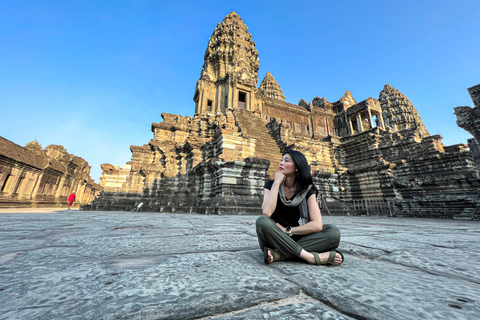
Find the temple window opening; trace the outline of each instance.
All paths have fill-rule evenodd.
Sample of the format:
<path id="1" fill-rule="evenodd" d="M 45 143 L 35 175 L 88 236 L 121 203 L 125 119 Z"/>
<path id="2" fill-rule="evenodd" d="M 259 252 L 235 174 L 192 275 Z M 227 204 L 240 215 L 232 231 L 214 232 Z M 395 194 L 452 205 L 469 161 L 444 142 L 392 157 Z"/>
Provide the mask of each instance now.
<path id="1" fill-rule="evenodd" d="M 365 110 L 359 113 L 360 116 L 362 129 L 361 131 L 363 131 L 366 127 L 366 129 L 370 129 L 371 128 L 370 124 L 370 120 L 366 111 Z"/>
<path id="2" fill-rule="evenodd" d="M 5 180 L 5 182 L 1 188 L 0 192 L 6 192 L 8 191 L 8 187 L 11 182 L 13 178 L 12 179 L 12 175 L 8 174 L 7 175 L 7 176 Z"/>
<path id="3" fill-rule="evenodd" d="M 246 109 L 246 96 L 247 94 L 245 92 L 239 91 L 238 100 L 238 107 L 244 109 Z"/>
<path id="4" fill-rule="evenodd" d="M 211 112 L 212 110 L 213 105 L 213 101 L 211 100 L 207 100 L 207 112 Z"/>
<path id="5" fill-rule="evenodd" d="M 351 125 L 352 127 L 353 133 L 358 133 L 359 129 L 358 128 L 357 121 L 357 117 L 354 115 L 353 114 L 350 118 Z"/>

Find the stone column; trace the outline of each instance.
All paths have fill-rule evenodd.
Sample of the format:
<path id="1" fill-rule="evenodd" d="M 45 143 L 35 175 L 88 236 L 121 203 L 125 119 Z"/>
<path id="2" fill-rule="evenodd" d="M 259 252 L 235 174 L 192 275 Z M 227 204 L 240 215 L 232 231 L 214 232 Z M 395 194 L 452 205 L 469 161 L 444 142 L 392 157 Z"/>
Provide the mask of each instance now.
<path id="1" fill-rule="evenodd" d="M 42 172 L 37 175 L 35 183 L 31 197 L 32 199 L 36 199 L 37 195 L 38 194 L 41 182 L 42 179 L 44 174 Z"/>
<path id="2" fill-rule="evenodd" d="M 253 111 L 255 110 L 253 101 L 254 97 L 254 89 L 252 88 L 248 94 L 249 95 L 246 100 L 247 100 L 247 110 Z"/>
<path id="3" fill-rule="evenodd" d="M 366 111 L 367 118 L 369 125 L 369 129 L 372 129 L 373 127 L 372 118 L 369 108 L 366 108 L 365 112 Z"/>
<path id="4" fill-rule="evenodd" d="M 235 90 L 231 84 L 229 83 L 228 82 L 228 87 L 227 108 L 234 108 Z"/>
<path id="5" fill-rule="evenodd" d="M 363 129 L 361 117 L 360 113 L 356 113 L 358 114 L 355 114 L 358 128 L 359 132 L 363 132 Z"/>
<path id="6" fill-rule="evenodd" d="M 348 126 L 347 125 L 348 135 L 353 135 L 354 133 L 351 121 L 351 118 L 349 117 L 345 114 L 346 121 L 345 122 Z M 339 135 L 341 134 L 337 131 L 336 134 Z"/>
<path id="7" fill-rule="evenodd" d="M 215 98 L 213 102 L 212 103 L 212 113 L 215 113 L 220 112 L 221 108 L 222 100 L 222 87 L 220 86 L 216 86 L 215 89 Z"/>
<path id="8" fill-rule="evenodd" d="M 379 121 L 379 124 L 381 128 L 385 129 L 385 127 L 383 117 L 382 112 L 379 112 L 378 116 L 377 117 Z"/>
<path id="9" fill-rule="evenodd" d="M 66 172 L 62 177 L 59 183 L 59 185 L 55 194 L 55 198 L 57 199 L 61 197 L 67 174 Z"/>

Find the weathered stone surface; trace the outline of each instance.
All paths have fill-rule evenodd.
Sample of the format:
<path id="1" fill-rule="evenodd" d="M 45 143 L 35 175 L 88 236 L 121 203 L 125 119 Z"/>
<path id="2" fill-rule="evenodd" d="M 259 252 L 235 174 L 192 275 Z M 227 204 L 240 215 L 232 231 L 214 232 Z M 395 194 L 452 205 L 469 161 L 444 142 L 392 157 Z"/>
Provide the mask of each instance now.
<path id="1" fill-rule="evenodd" d="M 367 199 L 377 199 L 382 200 L 383 209 L 375 212 L 411 216 L 423 216 L 444 217 L 461 216 L 473 218 L 479 214 L 479 192 L 480 184 L 478 171 L 470 153 L 463 148 L 456 149 L 443 147 L 440 136 L 427 137 L 419 140 L 415 132 L 410 132 L 411 136 L 402 136 L 398 133 L 391 134 L 380 129 L 376 129 L 354 137 L 343 138 L 342 143 L 335 151 L 340 165 L 348 169 L 340 176 L 341 184 L 345 188 L 342 195 L 344 200 Z M 392 211 L 388 204 L 395 202 L 395 210 Z M 361 210 L 368 214 L 367 209 L 362 206 Z"/>
<path id="2" fill-rule="evenodd" d="M 277 319 L 281 318 L 288 319 L 296 319 L 315 320 L 319 319 L 324 320 L 337 320 L 355 319 L 350 317 L 342 315 L 327 307 L 312 303 L 294 303 L 281 306 L 256 308 L 244 312 L 236 313 L 232 315 L 216 317 L 211 317 L 210 319 L 220 320 L 227 319 Z"/>
<path id="3" fill-rule="evenodd" d="M 91 168 L 84 159 L 68 153 L 63 146 L 55 145 L 49 145 L 43 150 L 39 143 L 35 140 L 22 147 L 0 136 L 0 207 L 33 206 L 66 206 L 68 194 L 75 191 L 77 196 L 76 201 L 85 204 L 90 203 L 99 193 L 103 188 L 92 180 L 89 174 Z"/>
<path id="4" fill-rule="evenodd" d="M 255 216 L 217 216 L 186 214 L 160 214 L 113 212 L 66 211 L 42 209 L 0 209 L 0 319 L 239 319 L 275 319 L 279 317 L 309 319 L 474 319 L 480 318 L 480 277 L 478 237 L 480 233 L 480 224 L 475 221 L 373 217 L 324 217 L 324 222 L 338 225 L 342 233 L 340 248 L 346 257 L 341 267 L 315 266 L 299 262 L 277 262 L 265 266 L 255 233 Z"/>

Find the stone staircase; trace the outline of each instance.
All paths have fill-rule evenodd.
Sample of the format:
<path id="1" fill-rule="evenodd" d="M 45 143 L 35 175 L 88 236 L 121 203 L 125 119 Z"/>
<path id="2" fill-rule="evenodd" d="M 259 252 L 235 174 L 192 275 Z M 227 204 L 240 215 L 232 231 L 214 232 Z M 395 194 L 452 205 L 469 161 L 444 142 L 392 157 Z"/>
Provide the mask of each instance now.
<path id="1" fill-rule="evenodd" d="M 236 109 L 233 111 L 238 126 L 240 129 L 244 137 L 253 138 L 257 140 L 254 157 L 270 160 L 270 165 L 267 173 L 271 180 L 274 178 L 274 174 L 278 171 L 278 167 L 282 157 L 280 150 L 275 141 L 270 135 L 265 122 L 260 116 L 254 114 L 250 111 L 242 109 Z"/>

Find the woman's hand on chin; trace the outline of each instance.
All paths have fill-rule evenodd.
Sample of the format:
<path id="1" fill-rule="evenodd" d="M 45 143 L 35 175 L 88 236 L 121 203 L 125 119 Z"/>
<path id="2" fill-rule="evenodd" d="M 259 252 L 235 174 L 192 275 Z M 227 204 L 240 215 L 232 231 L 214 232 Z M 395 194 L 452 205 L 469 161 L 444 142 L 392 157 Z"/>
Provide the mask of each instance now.
<path id="1" fill-rule="evenodd" d="M 280 172 L 276 172 L 275 175 L 275 179 L 274 179 L 275 181 L 273 182 L 276 182 L 280 184 L 284 182 L 286 178 L 286 176 L 282 173 Z"/>

